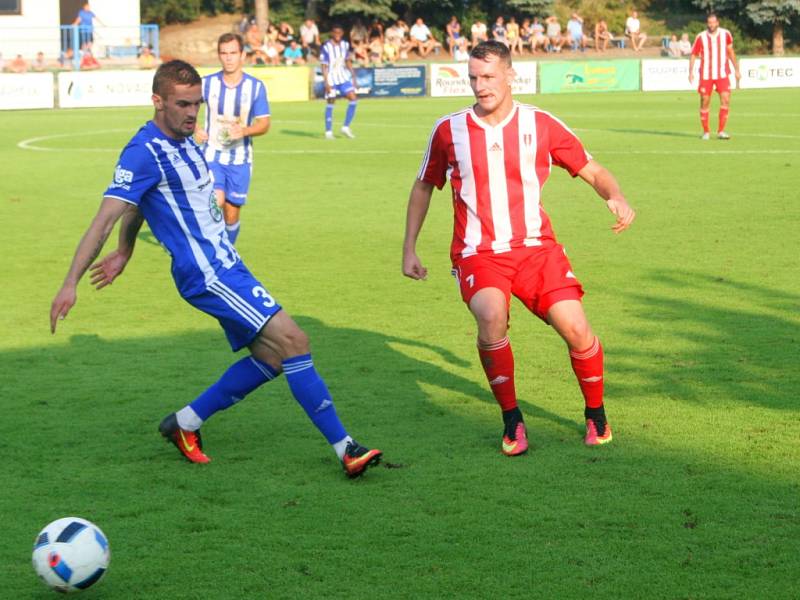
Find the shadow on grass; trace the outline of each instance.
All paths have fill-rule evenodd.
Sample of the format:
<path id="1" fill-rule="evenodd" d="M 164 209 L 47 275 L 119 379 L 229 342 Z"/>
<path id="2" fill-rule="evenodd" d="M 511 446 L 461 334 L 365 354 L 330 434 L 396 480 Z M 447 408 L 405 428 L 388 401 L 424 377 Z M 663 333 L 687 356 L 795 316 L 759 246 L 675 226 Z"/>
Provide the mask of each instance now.
<path id="1" fill-rule="evenodd" d="M 287 135 L 297 137 L 312 138 L 321 139 L 325 137 L 322 134 L 315 132 L 300 130 L 281 129 L 279 133 Z"/>
<path id="2" fill-rule="evenodd" d="M 626 339 L 635 341 L 614 350 L 621 358 L 614 366 L 622 375 L 611 385 L 628 394 L 656 393 L 691 402 L 735 402 L 785 410 L 796 409 L 797 390 L 800 383 L 798 360 L 800 353 L 800 326 L 796 317 L 800 312 L 800 296 L 784 291 L 737 281 L 705 273 L 679 270 L 654 271 L 641 287 L 643 291 L 631 292 L 628 296 L 636 307 L 638 323 L 646 323 L 645 327 L 627 331 Z M 625 385 L 629 374 L 634 380 L 644 378 L 644 384 Z"/>
<path id="3" fill-rule="evenodd" d="M 611 132 L 630 134 L 648 135 L 687 138 L 699 138 L 699 136 L 691 133 L 657 130 L 638 129 L 628 128 L 607 128 L 603 130 Z"/>

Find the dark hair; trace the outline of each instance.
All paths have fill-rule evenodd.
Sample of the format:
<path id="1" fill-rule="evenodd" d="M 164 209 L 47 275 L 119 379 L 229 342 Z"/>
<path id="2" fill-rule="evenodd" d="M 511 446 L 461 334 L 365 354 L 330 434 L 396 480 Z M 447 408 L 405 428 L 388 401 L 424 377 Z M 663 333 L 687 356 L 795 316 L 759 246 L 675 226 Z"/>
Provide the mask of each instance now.
<path id="1" fill-rule="evenodd" d="M 470 58 L 483 60 L 487 60 L 489 56 L 497 56 L 500 61 L 505 62 L 509 68 L 512 64 L 511 54 L 508 47 L 504 43 L 493 40 L 479 42 L 470 53 Z"/>
<path id="2" fill-rule="evenodd" d="M 189 63 L 179 60 L 172 60 L 159 66 L 154 76 L 152 89 L 153 93 L 166 99 L 169 93 L 175 85 L 202 85 L 202 79 L 194 67 Z"/>
<path id="3" fill-rule="evenodd" d="M 707 14 L 707 19 L 713 17 L 718 19 L 718 17 L 716 13 L 715 12 L 711 12 Z"/>
<path id="4" fill-rule="evenodd" d="M 217 45 L 217 49 L 218 53 L 221 45 L 235 40 L 238 44 L 241 53 L 244 49 L 244 42 L 242 36 L 237 33 L 224 33 L 218 38 Z"/>

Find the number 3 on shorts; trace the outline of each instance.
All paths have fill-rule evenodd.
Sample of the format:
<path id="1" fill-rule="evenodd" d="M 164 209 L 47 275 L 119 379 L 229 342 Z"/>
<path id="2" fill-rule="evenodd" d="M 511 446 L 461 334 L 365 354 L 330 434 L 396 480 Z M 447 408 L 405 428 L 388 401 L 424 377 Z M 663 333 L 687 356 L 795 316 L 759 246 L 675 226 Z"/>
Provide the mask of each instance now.
<path id="1" fill-rule="evenodd" d="M 266 289 L 260 286 L 257 286 L 252 289 L 252 293 L 254 297 L 264 299 L 263 306 L 269 308 L 273 307 L 276 303 L 272 296 L 268 293 Z"/>

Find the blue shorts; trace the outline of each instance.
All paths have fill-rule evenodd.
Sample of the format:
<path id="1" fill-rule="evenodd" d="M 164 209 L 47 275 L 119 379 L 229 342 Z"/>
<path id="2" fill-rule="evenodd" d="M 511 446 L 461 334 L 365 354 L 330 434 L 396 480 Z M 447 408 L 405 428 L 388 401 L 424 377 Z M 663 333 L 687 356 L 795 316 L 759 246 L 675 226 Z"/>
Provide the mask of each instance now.
<path id="1" fill-rule="evenodd" d="M 282 308 L 240 260 L 231 268 L 221 273 L 218 280 L 208 285 L 206 292 L 193 296 L 183 298 L 196 308 L 214 317 L 219 321 L 234 352 L 250 344 L 273 316 Z"/>
<path id="2" fill-rule="evenodd" d="M 330 93 L 325 96 L 329 99 L 337 97 L 337 95 L 344 96 L 351 92 L 355 92 L 355 88 L 351 80 L 343 83 L 331 85 Z"/>
<path id="3" fill-rule="evenodd" d="M 240 207 L 246 203 L 247 195 L 249 188 L 252 170 L 252 163 L 240 165 L 224 165 L 217 162 L 210 161 L 208 164 L 213 176 L 214 183 L 213 186 L 215 190 L 219 189 L 223 190 L 226 202 Z"/>

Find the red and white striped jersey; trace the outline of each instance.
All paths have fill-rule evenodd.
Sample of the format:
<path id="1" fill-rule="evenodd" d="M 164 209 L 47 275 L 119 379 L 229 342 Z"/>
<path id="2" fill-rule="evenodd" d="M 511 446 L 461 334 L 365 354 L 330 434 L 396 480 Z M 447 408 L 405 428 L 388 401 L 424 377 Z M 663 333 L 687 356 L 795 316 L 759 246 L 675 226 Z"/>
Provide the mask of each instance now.
<path id="1" fill-rule="evenodd" d="M 728 30 L 719 27 L 712 35 L 707 29 L 697 35 L 692 50 L 692 54 L 701 57 L 700 68 L 700 80 L 715 80 L 728 78 L 730 74 L 730 69 L 727 51 L 727 47 L 733 43 L 732 36 Z"/>
<path id="2" fill-rule="evenodd" d="M 540 245 L 546 240 L 556 241 L 549 219 L 541 205 L 541 191 L 549 175 L 553 163 L 566 169 L 574 177 L 591 159 L 578 138 L 566 125 L 552 115 L 535 107 L 515 102 L 513 110 L 504 121 L 493 127 L 482 122 L 470 108 L 442 117 L 435 125 L 417 178 L 440 188 L 450 179 L 454 212 L 454 229 L 451 251 L 452 261 L 482 252 L 502 253 L 518 247 Z"/>

